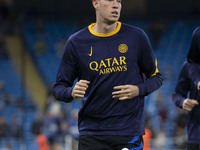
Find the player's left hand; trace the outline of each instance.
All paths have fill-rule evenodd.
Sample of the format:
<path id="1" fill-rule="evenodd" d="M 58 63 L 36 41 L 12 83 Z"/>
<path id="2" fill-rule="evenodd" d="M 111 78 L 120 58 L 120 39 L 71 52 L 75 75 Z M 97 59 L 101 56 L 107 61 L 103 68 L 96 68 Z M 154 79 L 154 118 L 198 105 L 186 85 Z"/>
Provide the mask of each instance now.
<path id="1" fill-rule="evenodd" d="M 111 97 L 115 98 L 119 98 L 119 100 L 124 100 L 131 99 L 139 95 L 139 90 L 138 86 L 132 85 L 122 85 L 118 86 L 115 86 L 114 89 L 117 90 L 119 90 L 112 93 L 113 96 Z"/>

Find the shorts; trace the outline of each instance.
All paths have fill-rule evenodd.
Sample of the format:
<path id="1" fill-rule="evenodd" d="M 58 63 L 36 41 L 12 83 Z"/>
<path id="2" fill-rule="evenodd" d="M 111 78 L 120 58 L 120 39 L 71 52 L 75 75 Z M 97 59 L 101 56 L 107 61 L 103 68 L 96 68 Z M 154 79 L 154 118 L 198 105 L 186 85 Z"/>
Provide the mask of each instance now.
<path id="1" fill-rule="evenodd" d="M 77 150 L 143 150 L 143 137 L 141 136 L 130 136 L 108 135 L 83 135 L 79 137 L 79 149 Z"/>
<path id="2" fill-rule="evenodd" d="M 188 143 L 187 146 L 187 150 L 200 150 L 200 144 L 194 144 Z"/>

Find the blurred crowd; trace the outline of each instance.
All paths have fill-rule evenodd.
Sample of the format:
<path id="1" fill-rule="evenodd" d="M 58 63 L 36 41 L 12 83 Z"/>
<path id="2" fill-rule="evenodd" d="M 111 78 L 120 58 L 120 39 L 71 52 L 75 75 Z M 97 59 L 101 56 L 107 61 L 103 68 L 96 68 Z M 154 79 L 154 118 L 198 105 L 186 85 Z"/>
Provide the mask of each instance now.
<path id="1" fill-rule="evenodd" d="M 3 144 L 12 147 L 16 144 L 16 140 L 19 143 L 24 142 L 29 139 L 33 140 L 38 147 L 39 150 L 60 150 L 64 149 L 68 150 L 77 149 L 77 140 L 79 135 L 78 130 L 77 124 L 78 114 L 78 109 L 72 109 L 70 104 L 62 104 L 54 99 L 53 95 L 50 93 L 47 100 L 47 108 L 43 111 L 38 108 L 33 102 L 27 104 L 19 98 L 13 97 L 8 93 L 4 93 L 4 89 L 1 88 L 0 101 L 0 149 Z M 25 127 L 27 123 L 29 127 Z"/>

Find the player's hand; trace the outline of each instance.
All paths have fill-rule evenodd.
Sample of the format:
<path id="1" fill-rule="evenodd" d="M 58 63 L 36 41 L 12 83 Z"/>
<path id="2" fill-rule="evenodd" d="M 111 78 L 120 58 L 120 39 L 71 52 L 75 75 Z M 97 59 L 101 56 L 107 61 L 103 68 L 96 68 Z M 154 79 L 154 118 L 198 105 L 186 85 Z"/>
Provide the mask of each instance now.
<path id="1" fill-rule="evenodd" d="M 192 99 L 185 99 L 183 102 L 182 107 L 184 110 L 191 111 L 192 110 L 194 106 L 199 104 L 196 100 Z"/>
<path id="2" fill-rule="evenodd" d="M 85 80 L 81 80 L 77 82 L 74 87 L 71 94 L 73 98 L 83 98 L 85 94 L 87 89 L 90 82 L 90 81 Z"/>
<path id="3" fill-rule="evenodd" d="M 197 89 L 199 94 L 200 94 L 200 80 L 197 85 Z"/>
<path id="4" fill-rule="evenodd" d="M 139 90 L 138 86 L 132 85 L 122 85 L 118 86 L 115 86 L 114 89 L 117 90 L 119 90 L 112 93 L 113 96 L 111 97 L 115 98 L 119 98 L 119 100 L 124 100 L 131 99 L 139 95 Z"/>

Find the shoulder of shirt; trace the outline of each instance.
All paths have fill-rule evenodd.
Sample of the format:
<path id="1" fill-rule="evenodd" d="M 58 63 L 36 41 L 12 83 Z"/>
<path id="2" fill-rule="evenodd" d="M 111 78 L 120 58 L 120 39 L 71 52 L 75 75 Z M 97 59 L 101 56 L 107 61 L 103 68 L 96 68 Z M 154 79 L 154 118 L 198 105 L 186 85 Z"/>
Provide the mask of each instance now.
<path id="1" fill-rule="evenodd" d="M 145 33 L 144 30 L 139 27 L 134 26 L 130 24 L 122 23 L 122 28 L 128 29 L 130 31 L 135 32 L 139 34 L 144 34 Z"/>
<path id="2" fill-rule="evenodd" d="M 182 66 L 185 66 L 189 64 L 189 63 L 186 59 L 182 64 Z"/>
<path id="3" fill-rule="evenodd" d="M 196 28 L 195 29 L 193 33 L 193 37 L 195 37 L 200 38 L 200 26 Z"/>
<path id="4" fill-rule="evenodd" d="M 88 32 L 88 31 L 87 27 L 84 28 L 72 34 L 68 39 L 69 40 L 73 40 L 77 39 L 81 37 L 84 37 Z"/>
<path id="5" fill-rule="evenodd" d="M 182 66 L 186 66 L 187 68 L 191 68 L 191 66 L 194 66 L 195 68 L 199 68 L 199 64 L 191 62 L 190 62 L 187 60 L 185 60 L 182 65 Z"/>
<path id="6" fill-rule="evenodd" d="M 197 28 L 193 31 L 195 32 L 198 32 L 199 34 L 200 30 L 200 26 L 196 27 Z"/>
<path id="7" fill-rule="evenodd" d="M 190 63 L 189 63 L 186 59 L 183 63 L 181 68 L 183 69 L 187 69 L 188 68 Z"/>

